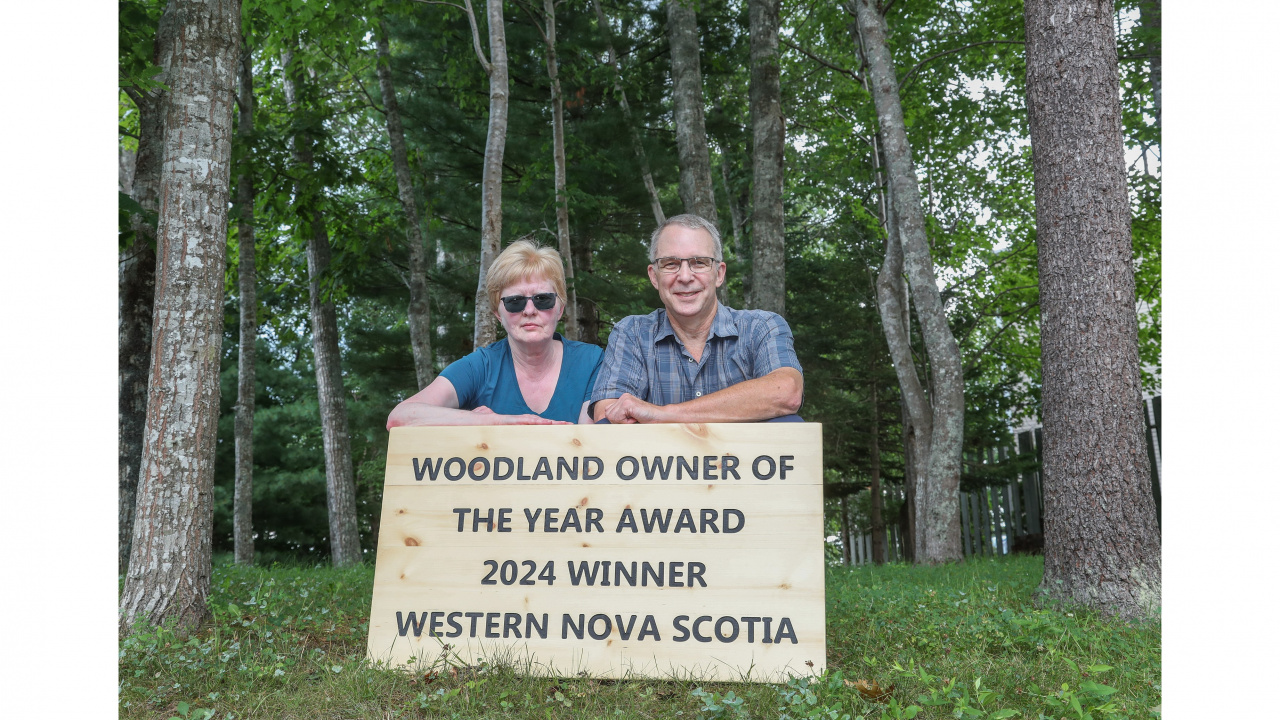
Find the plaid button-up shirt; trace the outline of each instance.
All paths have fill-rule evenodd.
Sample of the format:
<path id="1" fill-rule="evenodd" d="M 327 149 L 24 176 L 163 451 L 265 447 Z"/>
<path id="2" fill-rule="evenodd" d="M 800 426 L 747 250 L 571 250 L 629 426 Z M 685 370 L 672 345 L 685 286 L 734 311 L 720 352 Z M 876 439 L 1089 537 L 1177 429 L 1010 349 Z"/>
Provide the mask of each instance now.
<path id="1" fill-rule="evenodd" d="M 665 310 L 659 309 L 647 315 L 628 316 L 614 325 L 589 402 L 617 398 L 626 393 L 653 404 L 666 405 L 688 401 L 747 380 L 759 378 L 782 367 L 790 367 L 803 372 L 795 352 L 792 333 L 786 321 L 775 313 L 759 310 L 736 310 L 719 304 L 700 362 L 693 359 L 675 334 Z"/>

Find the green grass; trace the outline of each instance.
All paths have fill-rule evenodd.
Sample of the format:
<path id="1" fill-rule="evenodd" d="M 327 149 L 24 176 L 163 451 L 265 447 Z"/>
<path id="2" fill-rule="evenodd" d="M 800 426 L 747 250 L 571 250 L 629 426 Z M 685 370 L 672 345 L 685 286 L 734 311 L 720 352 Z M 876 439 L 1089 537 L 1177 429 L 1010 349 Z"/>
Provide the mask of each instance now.
<path id="1" fill-rule="evenodd" d="M 286 567 L 240 568 L 220 561 L 214 568 L 211 599 L 215 622 L 199 635 L 182 640 L 163 630 L 136 633 L 121 643 L 119 659 L 120 718 L 204 718 L 268 718 L 830 718 L 1136 718 L 1159 717 L 1161 640 L 1159 622 L 1132 625 L 1105 619 L 1092 612 L 1038 609 L 1033 598 L 1044 568 L 1040 558 L 1017 557 L 936 568 L 896 565 L 848 570 L 832 567 L 827 578 L 828 673 L 822 678 L 796 678 L 786 685 L 633 680 L 617 681 L 521 677 L 509 667 L 441 668 L 412 673 L 371 666 L 363 660 L 373 568 Z M 855 685 L 860 681 L 891 691 L 877 703 L 865 699 Z"/>

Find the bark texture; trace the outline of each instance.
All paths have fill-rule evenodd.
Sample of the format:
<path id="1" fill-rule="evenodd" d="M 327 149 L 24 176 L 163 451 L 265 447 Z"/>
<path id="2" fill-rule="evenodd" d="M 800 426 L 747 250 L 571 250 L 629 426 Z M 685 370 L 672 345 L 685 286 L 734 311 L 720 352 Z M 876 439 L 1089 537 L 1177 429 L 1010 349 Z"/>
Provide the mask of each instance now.
<path id="1" fill-rule="evenodd" d="M 478 348 L 491 344 L 496 338 L 496 320 L 489 302 L 486 286 L 488 269 L 500 251 L 502 227 L 502 167 L 508 124 L 509 87 L 508 66 L 503 9 L 503 0 L 487 0 L 487 12 L 490 55 L 488 66 L 490 81 L 490 103 L 481 192 L 481 242 L 480 265 L 475 302 L 473 345 Z"/>
<path id="2" fill-rule="evenodd" d="M 632 142 L 633 148 L 640 165 L 642 180 L 648 194 L 656 225 L 661 226 L 665 221 L 665 215 L 652 176 L 647 156 L 642 143 L 639 132 L 632 117 L 630 107 L 622 84 L 621 69 L 613 42 L 611 27 L 598 0 L 593 1 L 598 23 L 604 36 L 610 64 L 614 74 L 614 86 Z"/>
<path id="3" fill-rule="evenodd" d="M 686 212 L 698 215 L 718 225 L 718 220 L 705 127 L 705 114 L 700 66 L 698 26 L 692 0 L 667 0 L 667 9 L 673 89 L 673 99 L 679 167 L 679 193 Z"/>
<path id="4" fill-rule="evenodd" d="M 751 74 L 750 79 L 750 114 L 753 134 L 752 245 L 752 295 L 748 303 L 751 307 L 785 315 L 785 262 L 783 193 L 784 152 L 784 129 L 782 115 L 778 39 L 780 0 L 749 0 Z"/>
<path id="5" fill-rule="evenodd" d="M 153 320 L 153 348 L 142 459 L 131 554 L 119 608 L 119 632 L 124 636 L 137 624 L 171 621 L 184 633 L 197 629 L 210 615 L 206 601 L 210 582 L 213 470 L 219 406 L 219 368 L 223 323 L 223 297 L 235 75 L 239 46 L 240 4 L 237 0 L 172 0 L 161 17 L 157 41 L 163 81 L 171 88 L 161 105 L 165 128 L 160 183 L 156 293 Z"/>
<path id="6" fill-rule="evenodd" d="M 344 566 L 360 562 L 361 556 L 355 506 L 355 486 L 342 375 L 335 306 L 331 299 L 327 299 L 323 285 L 329 268 L 331 253 L 327 227 L 304 180 L 300 180 L 296 195 L 303 200 L 299 213 L 307 232 L 307 263 L 309 279 L 309 306 L 324 451 L 331 554 L 333 565 Z M 298 88 L 300 80 L 291 66 L 291 54 L 286 54 L 284 80 L 285 98 L 291 112 L 301 112 Z M 312 140 L 303 132 L 293 138 L 295 160 L 305 175 L 309 175 L 314 163 Z"/>
<path id="7" fill-rule="evenodd" d="M 254 218 L 255 191 L 254 176 L 249 154 L 245 151 L 236 181 L 236 205 L 238 212 L 239 343 L 237 400 L 235 408 L 234 432 L 235 438 L 235 473 L 233 503 L 233 538 L 235 563 L 250 565 L 254 562 L 254 543 L 252 523 L 253 462 L 253 435 L 256 383 L 255 363 L 257 330 L 256 257 Z M 242 42 L 238 99 L 239 115 L 238 134 L 247 151 L 254 137 L 254 111 L 252 53 L 246 42 Z"/>
<path id="8" fill-rule="evenodd" d="M 389 49 L 385 23 L 379 20 L 376 44 L 378 59 L 376 66 L 386 118 L 390 146 L 399 199 L 406 217 L 409 252 L 409 272 L 406 280 L 410 297 L 407 317 L 418 388 L 425 388 L 435 377 L 431 344 L 431 325 L 426 253 L 408 160 L 408 155 L 398 103 L 391 77 Z"/>
<path id="9" fill-rule="evenodd" d="M 1124 618 L 1147 616 L 1157 612 L 1161 601 L 1161 546 L 1151 486 L 1143 423 L 1129 206 L 1121 126 L 1117 64 L 1111 2 L 1029 0 L 1025 8 L 1028 107 L 1033 155 L 1041 313 L 1045 573 L 1041 588 L 1048 600 L 1083 604 Z"/>
<path id="10" fill-rule="evenodd" d="M 930 391 L 926 397 L 910 360 L 909 348 L 891 327 L 897 322 L 884 321 L 893 360 L 916 429 L 915 446 L 917 462 L 915 562 L 934 563 L 963 560 L 960 536 L 959 499 L 960 462 L 963 433 L 963 382 L 958 346 L 947 323 L 931 260 L 918 181 L 905 126 L 894 65 L 887 45 L 885 24 L 874 0 L 850 0 L 849 7 L 856 17 L 872 96 L 876 108 L 889 187 L 890 214 L 896 222 L 902 264 L 916 309 L 931 370 Z M 889 317 L 906 319 L 904 307 Z M 891 262 L 887 251 L 886 266 Z"/>
<path id="11" fill-rule="evenodd" d="M 133 221 L 134 243 L 121 252 L 119 268 L 118 387 L 118 453 L 119 457 L 118 572 L 123 575 L 127 570 L 132 538 L 136 499 L 147 410 L 147 398 L 152 346 L 152 322 L 155 288 L 156 262 L 154 229 L 143 217 L 135 215 Z M 137 96 L 135 102 L 139 110 L 140 129 L 137 153 L 133 161 L 133 171 L 128 192 L 143 209 L 154 212 L 158 210 L 164 127 L 162 111 L 163 94 Z"/>
<path id="12" fill-rule="evenodd" d="M 558 249 L 565 266 L 565 274 L 569 296 L 564 316 L 565 334 L 568 339 L 576 341 L 580 339 L 576 290 L 574 284 L 574 267 L 569 234 L 568 204 L 564 139 L 564 110 L 556 54 L 556 20 L 553 0 L 544 0 L 546 61 L 551 88 L 553 116 L 553 153 Z"/>

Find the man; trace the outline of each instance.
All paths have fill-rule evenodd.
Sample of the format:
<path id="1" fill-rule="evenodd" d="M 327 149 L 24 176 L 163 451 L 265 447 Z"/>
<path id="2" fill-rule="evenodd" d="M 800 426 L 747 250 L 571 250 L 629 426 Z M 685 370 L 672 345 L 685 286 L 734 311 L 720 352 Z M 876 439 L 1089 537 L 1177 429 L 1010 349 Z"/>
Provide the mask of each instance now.
<path id="1" fill-rule="evenodd" d="M 590 400 L 593 420 L 614 423 L 748 422 L 783 418 L 795 420 L 803 395 L 803 378 L 789 326 L 778 314 L 757 310 L 738 311 L 717 303 L 716 289 L 724 283 L 726 270 L 718 230 L 709 221 L 690 213 L 671 217 L 654 232 L 650 241 L 648 274 L 665 307 L 648 315 L 624 317 L 613 329 Z"/>

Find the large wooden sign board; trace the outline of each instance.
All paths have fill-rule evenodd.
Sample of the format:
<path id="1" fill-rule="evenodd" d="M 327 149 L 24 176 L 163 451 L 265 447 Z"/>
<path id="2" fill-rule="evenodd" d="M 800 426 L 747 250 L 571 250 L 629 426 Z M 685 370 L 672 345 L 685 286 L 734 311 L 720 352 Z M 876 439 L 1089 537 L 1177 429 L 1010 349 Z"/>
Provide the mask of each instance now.
<path id="1" fill-rule="evenodd" d="M 764 681 L 823 672 L 826 662 L 823 541 L 821 425 L 812 423 L 394 428 L 390 435 L 368 643 L 369 658 L 397 665 L 429 664 L 444 654 L 465 663 L 506 661 L 531 674 L 612 678 L 657 677 Z"/>

